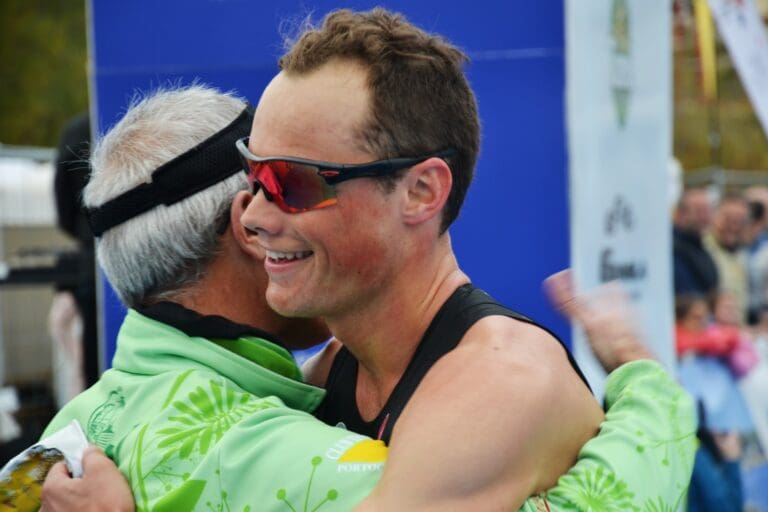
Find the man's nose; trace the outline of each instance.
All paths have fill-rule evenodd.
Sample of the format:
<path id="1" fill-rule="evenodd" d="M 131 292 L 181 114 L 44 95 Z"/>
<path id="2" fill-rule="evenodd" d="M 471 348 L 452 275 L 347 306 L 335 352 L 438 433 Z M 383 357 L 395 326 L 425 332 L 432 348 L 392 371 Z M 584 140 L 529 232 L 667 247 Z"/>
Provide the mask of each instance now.
<path id="1" fill-rule="evenodd" d="M 275 202 L 267 200 L 263 190 L 258 189 L 254 195 L 248 206 L 241 217 L 241 223 L 246 227 L 258 235 L 273 235 L 279 233 L 282 228 L 282 219 L 286 214 L 279 209 Z"/>

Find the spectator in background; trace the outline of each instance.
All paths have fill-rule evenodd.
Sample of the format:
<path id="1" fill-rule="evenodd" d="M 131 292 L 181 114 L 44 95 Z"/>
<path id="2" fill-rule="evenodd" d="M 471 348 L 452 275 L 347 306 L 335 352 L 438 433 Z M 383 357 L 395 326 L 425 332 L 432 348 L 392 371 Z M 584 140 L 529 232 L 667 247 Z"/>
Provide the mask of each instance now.
<path id="1" fill-rule="evenodd" d="M 742 444 L 738 433 L 733 432 L 725 433 L 718 433 L 710 431 L 706 426 L 706 419 L 702 407 L 700 414 L 700 426 L 697 433 L 700 443 L 696 456 L 693 473 L 688 494 L 688 512 L 741 512 L 743 508 L 743 495 L 740 462 L 742 454 Z"/>
<path id="2" fill-rule="evenodd" d="M 703 233 L 709 228 L 712 215 L 711 203 L 706 190 L 702 188 L 692 188 L 684 191 L 675 208 L 673 215 L 673 256 L 674 290 L 676 295 L 685 294 L 695 294 L 707 297 L 714 297 L 718 286 L 718 278 L 717 269 L 711 256 L 704 246 L 702 240 Z"/>
<path id="3" fill-rule="evenodd" d="M 675 334 L 678 357 L 683 357 L 689 353 L 720 358 L 728 366 L 734 377 L 739 378 L 747 374 L 759 361 L 748 333 L 739 326 L 740 313 L 737 302 L 732 294 L 724 292 L 718 295 L 715 301 L 713 314 L 710 314 L 708 303 L 703 297 L 694 295 L 683 295 L 676 297 L 675 305 L 676 309 L 675 314 L 676 319 Z"/>
<path id="4" fill-rule="evenodd" d="M 739 330 L 732 326 L 726 326 L 712 323 L 710 311 L 708 304 L 704 297 L 695 295 L 681 295 L 676 297 L 675 304 L 675 313 L 676 321 L 675 332 L 678 357 L 682 357 L 689 353 L 720 357 L 727 357 L 736 347 L 739 337 Z"/>
<path id="5" fill-rule="evenodd" d="M 765 241 L 762 236 L 765 232 L 767 218 L 765 205 L 759 201 L 747 200 L 748 214 L 748 221 L 747 226 L 744 232 L 744 238 L 743 245 L 751 251 L 757 248 Z"/>
<path id="6" fill-rule="evenodd" d="M 768 212 L 768 186 L 751 186 L 744 190 L 744 197 L 749 202 L 758 202 L 762 204 L 766 212 Z M 768 241 L 768 235 L 764 230 L 763 232 L 757 241 L 757 243 Z M 766 218 L 764 229 L 768 228 L 768 218 Z"/>
<path id="7" fill-rule="evenodd" d="M 721 292 L 718 296 L 713 309 L 713 316 L 714 324 L 723 328 L 735 329 L 738 334 L 736 344 L 733 349 L 728 355 L 727 362 L 735 378 L 741 378 L 748 374 L 759 362 L 759 355 L 754 346 L 751 332 L 746 329 L 739 323 L 740 315 L 736 298 L 728 292 Z"/>
<path id="8" fill-rule="evenodd" d="M 740 313 L 732 296 L 722 292 L 715 302 L 715 313 L 714 318 L 704 297 L 693 295 L 681 295 L 676 297 L 675 305 L 677 354 L 681 359 L 681 377 L 684 385 L 699 402 L 699 428 L 696 434 L 700 442 L 688 495 L 688 512 L 741 512 L 743 502 L 741 477 L 740 473 L 741 441 L 738 432 L 731 430 L 721 432 L 710 427 L 707 417 L 710 412 L 716 416 L 718 426 L 722 426 L 721 418 L 729 415 L 735 410 L 726 408 L 721 402 L 742 404 L 742 399 L 733 377 L 738 376 L 738 369 L 733 366 L 738 363 L 739 348 L 744 339 L 737 324 Z M 745 406 L 737 409 L 742 415 L 746 413 Z M 723 400 L 713 400 L 712 395 L 720 396 Z"/>
<path id="9" fill-rule="evenodd" d="M 747 255 L 744 246 L 745 234 L 747 229 L 749 212 L 747 202 L 741 195 L 726 195 L 721 201 L 715 212 L 711 228 L 704 236 L 704 245 L 712 257 L 717 268 L 720 290 L 732 293 L 737 303 L 739 314 L 739 324 L 745 324 L 747 317 L 747 310 L 749 302 L 749 287 L 747 269 Z"/>
<path id="10" fill-rule="evenodd" d="M 77 252 L 61 255 L 60 266 L 70 269 L 75 274 L 74 283 L 60 288 L 60 292 L 55 299 L 51 320 L 53 338 L 67 335 L 63 332 L 72 321 L 81 321 L 78 351 L 82 358 L 77 367 L 86 388 L 96 382 L 99 376 L 97 330 L 94 242 L 82 205 L 82 191 L 89 178 L 90 172 L 89 162 L 91 133 L 88 113 L 84 112 L 69 120 L 63 129 L 57 152 L 54 181 L 55 200 L 58 227 L 77 241 Z M 60 316 L 67 307 L 62 305 L 73 301 L 76 308 L 72 313 L 76 316 L 68 321 Z M 73 389 L 75 395 L 81 390 Z M 56 319 L 57 307 L 59 315 Z"/>
<path id="11" fill-rule="evenodd" d="M 751 324 L 757 324 L 759 313 L 764 306 L 768 305 L 768 187 L 751 187 L 745 191 L 745 196 L 749 202 L 750 222 L 746 243 L 749 249 L 748 256 L 748 271 L 750 291 L 749 318 Z"/>

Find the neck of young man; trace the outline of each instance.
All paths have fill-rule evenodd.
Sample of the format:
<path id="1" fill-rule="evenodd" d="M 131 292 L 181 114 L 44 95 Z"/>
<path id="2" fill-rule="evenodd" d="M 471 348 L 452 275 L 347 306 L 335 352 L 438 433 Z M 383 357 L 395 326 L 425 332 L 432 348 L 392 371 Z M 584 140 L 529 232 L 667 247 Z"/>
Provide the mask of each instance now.
<path id="1" fill-rule="evenodd" d="M 358 408 L 364 420 L 370 420 L 377 416 L 406 370 L 427 329 L 439 310 L 457 288 L 469 282 L 469 278 L 460 270 L 447 238 L 434 253 L 427 256 L 422 255 L 406 260 L 386 286 L 376 290 L 376 294 L 360 308 L 347 314 L 325 319 L 331 330 L 355 357 L 358 361 L 358 372 L 356 392 Z"/>

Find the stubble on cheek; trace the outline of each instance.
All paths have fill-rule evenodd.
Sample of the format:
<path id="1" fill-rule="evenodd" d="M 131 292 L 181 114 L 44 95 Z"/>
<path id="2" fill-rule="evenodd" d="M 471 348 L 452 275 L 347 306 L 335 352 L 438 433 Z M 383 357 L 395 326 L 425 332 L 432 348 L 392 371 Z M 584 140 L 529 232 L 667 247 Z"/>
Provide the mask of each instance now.
<path id="1" fill-rule="evenodd" d="M 355 303 L 364 301 L 386 284 L 393 258 L 398 258 L 393 252 L 394 246 L 388 233 L 389 225 L 385 216 L 392 213 L 384 205 L 360 204 L 358 209 L 365 211 L 364 215 L 356 215 L 349 219 L 348 229 L 343 233 L 344 239 L 331 264 L 336 281 L 335 285 L 345 294 L 350 307 L 356 307 Z M 329 283 L 332 287 L 335 283 Z"/>

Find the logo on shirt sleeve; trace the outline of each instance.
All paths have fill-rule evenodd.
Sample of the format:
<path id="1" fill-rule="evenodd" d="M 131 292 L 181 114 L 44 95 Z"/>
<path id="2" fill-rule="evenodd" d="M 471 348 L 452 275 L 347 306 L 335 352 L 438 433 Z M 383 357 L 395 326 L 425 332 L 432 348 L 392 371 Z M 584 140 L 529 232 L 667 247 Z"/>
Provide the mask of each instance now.
<path id="1" fill-rule="evenodd" d="M 337 471 L 341 473 L 348 472 L 357 472 L 380 471 L 387 457 L 387 448 L 383 441 L 370 439 L 364 436 L 356 434 L 352 434 L 341 439 L 326 451 L 326 457 L 337 462 Z"/>

